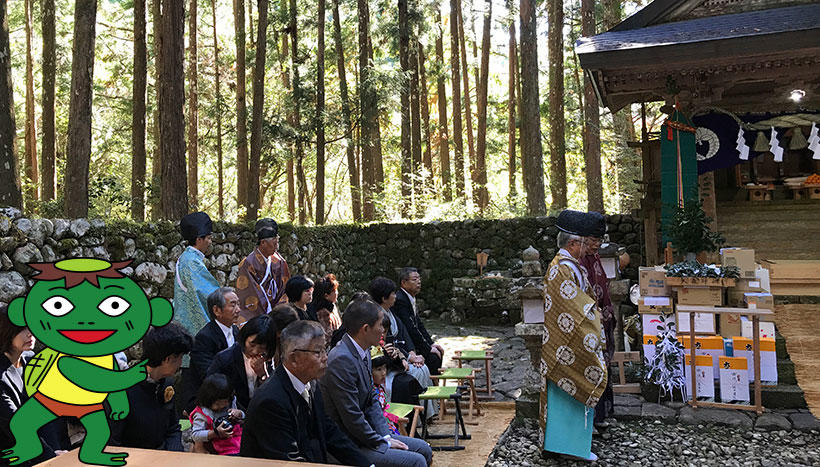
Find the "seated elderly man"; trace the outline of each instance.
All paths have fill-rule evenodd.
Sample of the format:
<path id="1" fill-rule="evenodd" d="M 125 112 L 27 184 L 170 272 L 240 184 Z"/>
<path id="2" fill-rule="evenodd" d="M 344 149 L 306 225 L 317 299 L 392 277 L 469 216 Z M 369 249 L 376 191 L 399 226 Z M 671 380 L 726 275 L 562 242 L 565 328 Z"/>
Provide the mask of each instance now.
<path id="1" fill-rule="evenodd" d="M 233 345 L 236 341 L 239 330 L 235 324 L 239 318 L 239 299 L 233 288 L 227 287 L 220 287 L 208 296 L 207 305 L 211 321 L 200 330 L 195 337 L 193 347 L 190 354 L 190 368 L 183 369 L 184 399 L 184 409 L 189 413 L 195 406 L 196 395 L 214 358 L 217 354 Z"/>
<path id="2" fill-rule="evenodd" d="M 401 320 L 411 339 L 417 356 L 409 358 L 411 363 L 423 362 L 428 368 L 431 374 L 437 375 L 442 364 L 444 351 L 442 346 L 433 341 L 422 320 L 416 302 L 416 297 L 421 290 L 421 278 L 416 268 L 408 267 L 401 270 L 399 276 L 399 288 L 396 294 L 395 302 L 391 309 L 394 315 Z"/>
<path id="3" fill-rule="evenodd" d="M 284 364 L 278 366 L 269 381 L 260 388 L 251 400 L 242 438 L 240 456 L 318 463 L 327 463 L 330 454 L 338 461 L 346 465 L 366 466 L 371 464 L 359 451 L 356 446 L 325 413 L 323 400 L 316 380 L 324 374 L 327 363 L 323 328 L 316 322 L 302 320 L 291 323 L 283 330 L 280 337 Z"/>
<path id="4" fill-rule="evenodd" d="M 371 300 L 355 300 L 347 308 L 343 316 L 343 327 L 346 331 L 338 344 L 330 351 L 327 371 L 320 382 L 326 408 L 330 416 L 357 445 L 360 451 L 369 461 L 378 466 L 402 466 L 425 467 L 431 465 L 432 451 L 429 445 L 422 440 L 396 435 L 392 435 L 373 387 L 370 347 L 379 345 L 384 333 L 383 323 L 384 315 L 382 308 Z"/>

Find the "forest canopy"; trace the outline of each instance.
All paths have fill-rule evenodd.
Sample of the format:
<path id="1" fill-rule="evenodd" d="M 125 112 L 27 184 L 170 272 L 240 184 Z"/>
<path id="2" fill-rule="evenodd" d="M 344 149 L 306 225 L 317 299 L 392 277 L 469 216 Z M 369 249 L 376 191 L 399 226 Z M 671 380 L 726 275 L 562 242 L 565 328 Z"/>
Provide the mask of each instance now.
<path id="1" fill-rule="evenodd" d="M 538 215 L 566 207 L 626 213 L 637 207 L 641 158 L 626 142 L 635 141 L 640 109 L 623 109 L 613 116 L 586 88 L 574 47 L 579 37 L 605 31 L 642 6 L 642 2 L 589 1 L 415 0 L 0 0 L 7 25 L 13 107 L 13 154 L 26 213 L 46 217 L 82 216 L 142 220 L 170 218 L 198 209 L 229 221 L 262 216 L 308 224 Z M 552 62 L 560 67 L 550 83 Z"/>

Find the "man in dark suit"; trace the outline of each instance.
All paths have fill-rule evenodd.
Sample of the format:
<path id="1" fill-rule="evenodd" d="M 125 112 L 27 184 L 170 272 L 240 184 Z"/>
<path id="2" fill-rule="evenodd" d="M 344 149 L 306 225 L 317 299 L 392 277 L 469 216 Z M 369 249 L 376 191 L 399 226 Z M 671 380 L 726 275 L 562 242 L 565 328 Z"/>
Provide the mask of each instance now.
<path id="1" fill-rule="evenodd" d="M 243 431 L 240 456 L 319 463 L 328 463 L 328 452 L 338 461 L 346 465 L 367 466 L 371 464 L 359 451 L 356 446 L 325 413 L 321 392 L 315 380 L 323 375 L 327 366 L 327 355 L 324 344 L 324 331 L 317 322 L 300 320 L 290 324 L 280 335 L 284 362 L 274 372 L 269 381 L 260 387 L 251 401 Z"/>
<path id="2" fill-rule="evenodd" d="M 432 450 L 424 440 L 391 434 L 373 386 L 370 347 L 379 344 L 384 334 L 382 307 L 367 299 L 353 301 L 347 308 L 343 316 L 343 326 L 347 331 L 338 344 L 331 351 L 328 358 L 328 368 L 320 383 L 325 406 L 331 419 L 356 443 L 360 451 L 369 461 L 378 466 L 401 466 L 424 467 L 431 465 Z"/>
<path id="3" fill-rule="evenodd" d="M 125 419 L 111 422 L 111 433 L 109 444 L 128 447 L 174 451 L 183 451 L 179 419 L 174 404 L 173 376 L 181 366 L 183 356 L 189 352 L 192 346 L 192 338 L 183 327 L 173 322 L 165 326 L 150 329 L 143 339 L 143 352 L 146 363 L 147 379 L 127 389 L 127 395 L 130 406 L 129 414 Z"/>
<path id="4" fill-rule="evenodd" d="M 402 321 L 412 340 L 417 354 L 423 357 L 426 365 L 433 375 L 439 374 L 443 359 L 444 349 L 433 341 L 418 313 L 415 296 L 421 291 L 421 280 L 417 269 L 408 267 L 401 270 L 399 277 L 400 287 L 396 293 L 395 303 L 391 309 L 394 315 Z"/>
<path id="5" fill-rule="evenodd" d="M 268 329 L 272 320 L 268 315 L 259 315 L 246 322 L 240 330 L 233 345 L 217 354 L 206 372 L 206 376 L 216 373 L 220 373 L 226 376 L 229 382 L 234 389 L 237 400 L 237 408 L 245 412 L 255 391 L 268 377 L 273 372 L 269 361 L 276 344 L 268 342 L 270 335 Z"/>
<path id="6" fill-rule="evenodd" d="M 221 287 L 208 295 L 207 304 L 211 320 L 195 335 L 193 347 L 190 354 L 190 368 L 183 369 L 182 374 L 184 393 L 184 410 L 189 413 L 195 408 L 196 395 L 214 358 L 217 354 L 233 345 L 237 341 L 238 329 L 235 324 L 240 315 L 239 299 L 233 288 L 227 287 Z"/>

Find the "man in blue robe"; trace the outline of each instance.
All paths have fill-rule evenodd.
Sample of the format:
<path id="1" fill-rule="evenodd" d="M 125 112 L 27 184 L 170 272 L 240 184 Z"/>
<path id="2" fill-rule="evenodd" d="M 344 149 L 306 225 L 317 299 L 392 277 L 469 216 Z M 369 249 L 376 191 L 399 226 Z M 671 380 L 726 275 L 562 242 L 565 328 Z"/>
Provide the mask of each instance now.
<path id="1" fill-rule="evenodd" d="M 204 263 L 205 255 L 212 243 L 212 221 L 205 212 L 197 212 L 184 216 L 180 223 L 181 234 L 188 245 L 177 261 L 175 269 L 174 296 L 173 300 L 174 314 L 174 319 L 178 322 L 192 335 L 196 335 L 210 320 L 207 307 L 207 297 L 220 286 L 218 282 L 208 270 Z"/>

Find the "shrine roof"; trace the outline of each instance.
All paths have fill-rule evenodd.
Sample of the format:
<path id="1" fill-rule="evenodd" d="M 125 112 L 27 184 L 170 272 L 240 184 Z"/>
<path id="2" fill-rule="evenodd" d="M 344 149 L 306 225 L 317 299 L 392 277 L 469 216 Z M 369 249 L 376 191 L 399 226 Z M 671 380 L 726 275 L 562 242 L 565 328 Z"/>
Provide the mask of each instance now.
<path id="1" fill-rule="evenodd" d="M 644 60 L 629 60 L 633 66 L 645 60 L 651 60 L 655 54 L 642 54 L 650 49 L 660 50 L 673 46 L 684 46 L 687 50 L 689 60 L 696 60 L 698 55 L 715 49 L 704 50 L 697 48 L 703 43 L 717 41 L 732 42 L 719 48 L 722 54 L 740 54 L 747 55 L 770 52 L 770 48 L 786 50 L 796 47 L 820 47 L 820 3 L 810 4 L 685 20 L 623 30 L 625 22 L 609 31 L 589 38 L 581 38 L 575 46 L 583 68 L 618 68 L 626 63 L 610 63 L 617 57 L 641 55 Z M 785 33 L 798 33 L 790 36 L 787 43 L 774 43 Z M 717 58 L 713 56 L 700 56 L 704 58 Z M 744 39 L 754 42 L 744 44 Z M 797 44 L 792 40 L 796 38 L 800 39 Z M 760 46 L 765 50 L 754 50 Z"/>

